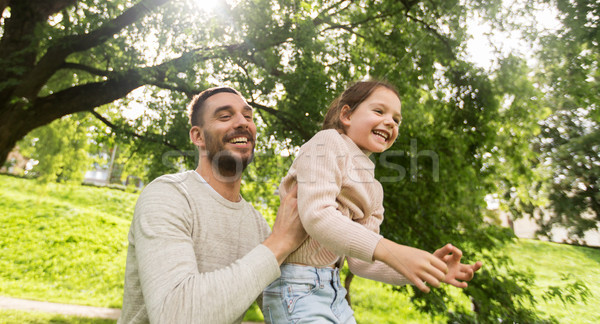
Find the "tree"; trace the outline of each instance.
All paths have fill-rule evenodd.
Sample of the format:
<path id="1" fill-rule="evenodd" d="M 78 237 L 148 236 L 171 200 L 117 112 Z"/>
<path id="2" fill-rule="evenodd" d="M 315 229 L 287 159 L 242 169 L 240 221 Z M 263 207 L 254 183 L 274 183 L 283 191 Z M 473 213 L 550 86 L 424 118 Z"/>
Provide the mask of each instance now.
<path id="1" fill-rule="evenodd" d="M 549 193 L 550 205 L 549 212 L 537 222 L 542 226 L 541 232 L 550 237 L 554 224 L 570 229 L 570 237 L 576 240 L 584 238 L 585 231 L 597 229 L 600 222 L 600 141 L 599 123 L 590 119 L 590 111 L 583 108 L 559 110 L 542 122 L 543 130 L 540 136 L 539 148 L 542 153 L 541 157 L 548 160 L 545 166 L 550 170 L 552 177 L 547 185 Z"/>
<path id="2" fill-rule="evenodd" d="M 497 24 L 514 25 L 525 33 L 534 51 L 530 54 L 537 60 L 536 66 L 529 67 L 515 57 L 509 58 L 510 64 L 505 66 L 502 78 L 509 78 L 514 81 L 500 83 L 507 85 L 500 89 L 507 99 L 511 109 L 506 110 L 508 119 L 502 121 L 503 143 L 511 143 L 497 148 L 498 156 L 509 163 L 491 162 L 496 173 L 503 175 L 498 183 L 507 208 L 515 219 L 529 214 L 535 217 L 540 227 L 539 235 L 551 237 L 554 226 L 568 228 L 571 241 L 580 241 L 585 231 L 598 228 L 600 199 L 598 177 L 598 126 L 599 119 L 597 94 L 600 89 L 598 78 L 599 41 L 597 20 L 599 9 L 597 2 L 583 1 L 524 1 L 515 3 L 513 7 L 521 7 L 523 15 L 553 7 L 557 15 L 557 30 L 545 30 L 535 25 L 535 22 L 517 23 L 510 19 L 504 19 Z"/>
<path id="3" fill-rule="evenodd" d="M 143 0 L 136 3 L 126 0 L 108 2 L 95 0 L 8 0 L 2 2 L 2 13 L 9 13 L 3 22 L 0 55 L 0 161 L 4 162 L 8 153 L 16 143 L 32 130 L 61 117 L 78 112 L 89 111 L 123 97 L 141 85 L 153 85 L 190 94 L 209 86 L 208 80 L 217 76 L 231 81 L 252 96 L 274 97 L 275 79 L 285 86 L 290 103 L 301 95 L 320 103 L 329 83 L 324 76 L 324 59 L 336 57 L 324 52 L 323 34 L 332 38 L 334 32 L 341 33 L 347 25 L 336 26 L 336 16 L 352 4 L 348 1 L 333 1 L 319 6 L 297 1 L 239 3 L 234 9 L 223 3 L 216 16 L 202 12 L 200 6 L 191 1 Z M 307 138 L 311 135 L 303 126 L 292 123 L 286 113 L 255 103 L 255 107 L 276 120 L 286 123 L 288 128 Z M 290 64 L 283 68 L 282 61 L 288 59 Z M 379 17 L 362 17 L 368 22 Z M 300 53 L 299 48 L 306 49 L 306 55 Z M 233 73 L 240 68 L 244 73 Z M 318 51 L 320 58 L 312 56 Z M 307 87 L 310 82 L 319 82 Z"/>
<path id="4" fill-rule="evenodd" d="M 598 23 L 600 12 L 600 4 L 595 1 L 566 1 L 558 0 L 550 2 L 556 5 L 563 28 L 560 33 L 547 35 L 538 38 L 542 46 L 538 55 L 542 64 L 542 68 L 538 77 L 548 90 L 544 99 L 553 110 L 553 114 L 541 122 L 542 131 L 535 144 L 545 167 L 551 176 L 546 186 L 550 203 L 546 211 L 538 220 L 543 235 L 550 236 L 552 228 L 556 224 L 569 229 L 570 237 L 575 241 L 581 240 L 587 230 L 600 228 L 600 99 L 597 95 L 600 91 L 600 27 Z"/>

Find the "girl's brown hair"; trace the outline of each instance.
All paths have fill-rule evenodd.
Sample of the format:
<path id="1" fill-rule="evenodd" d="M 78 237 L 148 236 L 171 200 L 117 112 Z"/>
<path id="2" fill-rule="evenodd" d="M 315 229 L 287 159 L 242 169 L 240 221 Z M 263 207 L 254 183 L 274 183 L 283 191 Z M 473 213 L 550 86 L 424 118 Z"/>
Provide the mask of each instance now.
<path id="1" fill-rule="evenodd" d="M 352 114 L 357 107 L 371 95 L 373 91 L 379 87 L 384 87 L 394 92 L 399 97 L 398 92 L 394 86 L 384 81 L 368 80 L 370 81 L 359 81 L 354 83 L 349 87 L 331 103 L 325 116 L 322 128 L 323 130 L 328 129 L 334 129 L 342 131 L 345 131 L 344 127 L 341 121 L 341 113 L 344 106 L 348 105 L 350 109 L 347 113 L 348 116 Z"/>

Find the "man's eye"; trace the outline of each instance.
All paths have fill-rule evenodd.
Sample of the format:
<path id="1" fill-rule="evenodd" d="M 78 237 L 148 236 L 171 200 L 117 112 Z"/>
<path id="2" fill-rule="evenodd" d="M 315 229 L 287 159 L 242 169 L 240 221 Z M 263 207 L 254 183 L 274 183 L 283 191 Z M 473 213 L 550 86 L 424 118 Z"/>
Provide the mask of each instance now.
<path id="1" fill-rule="evenodd" d="M 381 114 L 384 112 L 380 109 L 375 109 L 374 112 L 376 112 L 377 114 Z"/>
<path id="2" fill-rule="evenodd" d="M 247 115 L 244 117 L 248 120 L 252 120 L 253 118 L 253 116 L 251 115 Z"/>
<path id="3" fill-rule="evenodd" d="M 225 115 L 220 115 L 219 114 L 218 119 L 223 120 L 229 119 L 231 116 L 227 114 L 223 114 Z"/>

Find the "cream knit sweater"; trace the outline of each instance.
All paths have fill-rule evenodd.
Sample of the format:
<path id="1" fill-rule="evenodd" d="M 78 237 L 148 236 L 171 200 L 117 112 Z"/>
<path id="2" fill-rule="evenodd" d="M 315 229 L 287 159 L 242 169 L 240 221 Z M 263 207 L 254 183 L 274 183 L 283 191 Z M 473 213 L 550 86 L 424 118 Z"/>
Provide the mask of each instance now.
<path id="1" fill-rule="evenodd" d="M 184 173 L 161 176 L 145 188 L 138 199 L 129 234 L 129 245 L 127 257 L 122 315 L 117 323 L 240 323 L 245 312 L 266 286 L 280 276 L 278 263 L 271 250 L 261 244 L 270 232 L 269 226 L 260 214 L 247 201 L 232 202 L 225 199 L 215 191 L 193 170 Z"/>
<path id="2" fill-rule="evenodd" d="M 332 129 L 321 131 L 301 147 L 300 152 L 280 185 L 281 200 L 285 197 L 294 183 L 298 182 L 298 208 L 302 223 L 310 237 L 294 252 L 287 257 L 286 262 L 304 264 L 318 267 L 331 266 L 341 257 L 347 257 L 350 269 L 355 275 L 397 285 L 410 283 L 406 278 L 382 262 L 373 262 L 373 255 L 375 248 L 382 237 L 379 233 L 379 227 L 383 219 L 383 190 L 381 185 L 374 177 L 374 164 L 364 152 L 347 136 Z"/>

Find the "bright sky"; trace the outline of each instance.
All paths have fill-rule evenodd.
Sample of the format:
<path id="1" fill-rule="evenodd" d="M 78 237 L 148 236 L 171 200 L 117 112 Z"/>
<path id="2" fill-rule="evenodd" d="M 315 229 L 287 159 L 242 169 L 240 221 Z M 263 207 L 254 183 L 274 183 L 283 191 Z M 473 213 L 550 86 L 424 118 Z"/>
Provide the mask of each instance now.
<path id="1" fill-rule="evenodd" d="M 472 62 L 478 66 L 483 68 L 489 70 L 495 67 L 494 62 L 496 54 L 494 53 L 497 49 L 503 56 L 512 52 L 519 55 L 525 56 L 531 65 L 536 63 L 531 57 L 532 51 L 530 45 L 523 40 L 523 36 L 518 30 L 512 33 L 496 31 L 492 33 L 492 29 L 490 25 L 483 22 L 481 16 L 475 15 L 470 20 L 468 24 L 468 32 L 473 38 L 467 42 L 467 50 Z M 529 17 L 528 22 L 535 22 L 538 32 L 553 32 L 561 28 L 561 24 L 557 17 L 558 12 L 555 9 L 548 7 L 537 9 L 533 17 Z M 504 0 L 502 4 L 506 7 L 519 5 L 516 1 Z"/>

